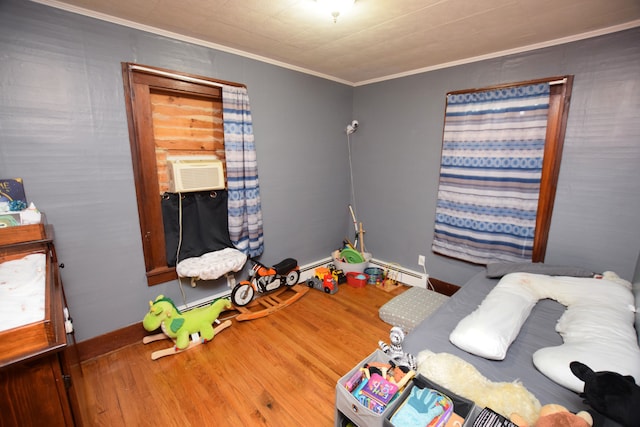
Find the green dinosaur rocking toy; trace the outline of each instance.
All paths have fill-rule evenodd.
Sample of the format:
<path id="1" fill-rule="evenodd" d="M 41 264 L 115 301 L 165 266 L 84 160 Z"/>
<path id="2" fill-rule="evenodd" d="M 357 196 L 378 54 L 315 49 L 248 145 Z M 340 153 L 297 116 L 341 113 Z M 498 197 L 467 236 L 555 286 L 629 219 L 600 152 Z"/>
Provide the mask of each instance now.
<path id="1" fill-rule="evenodd" d="M 145 344 L 159 340 L 169 338 L 175 340 L 175 346 L 166 349 L 153 352 L 151 358 L 155 360 L 161 357 L 178 353 L 212 340 L 217 333 L 231 326 L 231 321 L 227 320 L 214 328 L 213 323 L 220 323 L 217 319 L 221 312 L 232 307 L 231 302 L 227 299 L 219 299 L 207 306 L 193 309 L 181 313 L 170 298 L 159 295 L 154 301 L 150 301 L 150 311 L 145 315 L 142 323 L 145 330 L 152 331 L 160 327 L 163 333 L 144 337 L 143 342 Z M 190 341 L 190 337 L 195 333 L 199 334 L 199 339 Z"/>

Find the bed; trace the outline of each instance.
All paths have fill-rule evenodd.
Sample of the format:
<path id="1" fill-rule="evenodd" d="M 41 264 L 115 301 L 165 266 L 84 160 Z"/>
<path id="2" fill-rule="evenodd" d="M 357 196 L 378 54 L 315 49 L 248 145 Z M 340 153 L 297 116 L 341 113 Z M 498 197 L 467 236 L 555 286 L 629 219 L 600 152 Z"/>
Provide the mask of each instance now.
<path id="1" fill-rule="evenodd" d="M 451 332 L 461 320 L 476 309 L 498 282 L 498 278 L 487 278 L 487 271 L 482 271 L 474 276 L 444 304 L 414 328 L 407 336 L 403 344 L 404 350 L 415 355 L 426 349 L 436 353 L 448 353 L 456 355 L 472 364 L 487 378 L 493 381 L 507 381 L 520 380 L 527 389 L 537 397 L 541 404 L 555 403 L 563 405 L 573 412 L 590 409 L 577 393 L 557 384 L 538 371 L 532 361 L 532 354 L 537 350 L 544 347 L 562 345 L 563 339 L 555 330 L 556 323 L 565 310 L 564 306 L 554 300 L 542 299 L 535 305 L 516 338 L 510 346 L 504 360 L 489 360 L 466 352 L 451 343 L 449 337 Z M 634 284 L 635 306 L 640 305 L 640 284 Z M 636 334 L 640 324 L 640 315 L 636 314 Z M 618 426 L 614 421 L 606 420 L 606 426 Z"/>

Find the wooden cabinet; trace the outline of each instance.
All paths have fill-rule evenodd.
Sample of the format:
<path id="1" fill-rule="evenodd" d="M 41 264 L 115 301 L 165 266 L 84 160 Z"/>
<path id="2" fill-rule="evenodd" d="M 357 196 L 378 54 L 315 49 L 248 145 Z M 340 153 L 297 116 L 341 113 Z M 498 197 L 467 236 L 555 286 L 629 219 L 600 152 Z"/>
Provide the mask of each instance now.
<path id="1" fill-rule="evenodd" d="M 1 326 L 10 322 L 0 313 L 0 426 L 82 426 L 82 413 L 84 400 L 82 382 L 82 373 L 72 331 L 65 328 L 71 326 L 67 313 L 65 297 L 54 246 L 51 226 L 40 225 L 18 226 L 0 229 L 0 266 L 11 267 L 11 271 L 18 271 L 22 264 L 12 263 L 33 254 L 44 260 L 44 291 L 43 318 L 7 329 Z M 0 286 L 7 288 L 16 284 L 0 278 Z M 8 291 L 4 288 L 4 298 Z"/>

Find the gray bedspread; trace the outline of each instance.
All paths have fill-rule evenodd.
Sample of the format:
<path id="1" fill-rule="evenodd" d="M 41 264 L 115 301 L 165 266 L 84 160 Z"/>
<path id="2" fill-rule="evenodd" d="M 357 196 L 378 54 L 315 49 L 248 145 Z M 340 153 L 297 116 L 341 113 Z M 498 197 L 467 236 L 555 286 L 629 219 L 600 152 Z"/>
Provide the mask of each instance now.
<path id="1" fill-rule="evenodd" d="M 406 338 L 403 345 L 405 351 L 416 355 L 425 349 L 438 353 L 443 352 L 454 354 L 471 363 L 486 377 L 493 381 L 509 381 L 520 380 L 528 390 L 538 398 L 541 404 L 555 403 L 560 404 L 575 412 L 589 408 L 576 393 L 553 382 L 536 369 L 532 361 L 532 354 L 540 348 L 563 344 L 562 338 L 555 330 L 556 322 L 565 310 L 564 306 L 552 300 L 542 300 L 537 303 L 522 328 L 517 338 L 510 347 L 504 360 L 500 361 L 493 361 L 467 353 L 450 343 L 449 334 L 462 318 L 476 309 L 489 291 L 498 283 L 498 279 L 487 279 L 484 270 L 473 277 L 444 304 L 429 317 L 419 324 Z"/>

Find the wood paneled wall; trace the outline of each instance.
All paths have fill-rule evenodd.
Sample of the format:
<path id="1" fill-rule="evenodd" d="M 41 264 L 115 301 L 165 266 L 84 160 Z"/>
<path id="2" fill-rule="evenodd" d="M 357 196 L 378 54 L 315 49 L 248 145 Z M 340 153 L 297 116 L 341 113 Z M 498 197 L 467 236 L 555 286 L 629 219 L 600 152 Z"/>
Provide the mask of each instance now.
<path id="1" fill-rule="evenodd" d="M 156 158 L 160 195 L 168 190 L 169 178 L 167 164 L 167 156 L 186 155 L 213 155 L 224 162 L 225 157 L 224 148 L 224 139 L 222 117 L 222 102 L 217 100 L 180 96 L 163 93 L 151 93 L 151 99 L 153 128 L 156 151 Z"/>

